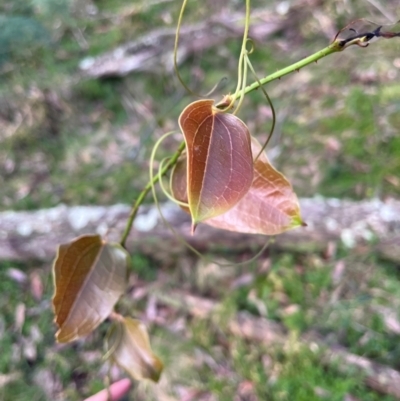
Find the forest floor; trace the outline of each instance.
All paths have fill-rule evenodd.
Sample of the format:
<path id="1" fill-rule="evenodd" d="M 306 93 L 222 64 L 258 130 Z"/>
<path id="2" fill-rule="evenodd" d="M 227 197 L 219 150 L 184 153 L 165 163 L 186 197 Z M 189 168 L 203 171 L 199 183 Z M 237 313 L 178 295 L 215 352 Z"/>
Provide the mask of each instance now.
<path id="1" fill-rule="evenodd" d="M 394 401 L 400 397 L 376 391 L 366 379 L 366 372 L 344 363 L 327 363 L 323 348 L 303 339 L 308 333 L 317 333 L 327 347 L 342 346 L 349 352 L 400 371 L 400 266 L 377 256 L 370 246 L 351 248 L 339 243 L 327 245 L 325 253 L 279 252 L 272 247 L 256 261 L 237 267 L 222 267 L 218 263 L 247 260 L 253 255 L 224 250 L 204 261 L 186 253 L 167 263 L 134 252 L 129 294 L 120 302 L 119 310 L 142 319 L 150 329 L 152 344 L 166 366 L 159 384 L 137 383 L 128 400 L 267 400 Z M 118 77 L 88 78 L 78 67 L 87 61 L 161 27 L 174 28 L 180 5 L 177 1 L 75 0 L 47 1 L 4 0 L 0 1 L 0 105 L 0 210 L 34 210 L 60 205 L 108 205 L 132 202 L 146 183 L 150 150 L 163 133 L 179 128 L 176 121 L 184 106 L 196 99 L 185 92 L 172 70 L 152 68 Z M 274 165 L 288 177 L 298 195 L 356 199 L 400 198 L 400 40 L 381 40 L 365 49 L 355 47 L 327 58 L 266 86 L 277 112 L 277 125 L 268 153 Z M 55 344 L 51 298 L 52 294 L 51 263 L 0 261 L 0 401 L 79 400 L 103 388 L 108 373 L 116 380 L 122 373 L 102 360 L 107 322 L 86 339 L 65 345 Z M 355 18 L 364 17 L 375 22 L 387 21 L 398 13 L 397 0 L 353 5 L 349 2 L 300 0 L 291 2 L 253 2 L 257 21 L 268 26 L 283 20 L 282 28 L 262 42 L 256 42 L 252 62 L 260 77 L 294 62 L 326 46 L 338 30 Z M 217 100 L 234 88 L 240 38 L 232 38 L 217 47 L 205 46 L 201 53 L 191 54 L 180 67 L 184 80 L 194 90 L 204 94 L 223 78 L 227 78 L 212 96 Z M 245 313 L 255 318 L 275 322 L 283 332 L 281 341 L 272 344 L 260 343 L 230 329 L 238 313 Z M 259 141 L 265 140 L 271 124 L 271 111 L 261 91 L 247 97 L 239 114 Z M 189 3 L 184 22 L 188 25 L 244 11 L 242 2 L 205 1 Z M 181 139 L 179 133 L 166 141 L 159 158 L 172 154 Z M 200 297 L 197 313 L 181 306 L 190 295 Z M 208 301 L 213 302 L 212 313 L 202 312 Z"/>

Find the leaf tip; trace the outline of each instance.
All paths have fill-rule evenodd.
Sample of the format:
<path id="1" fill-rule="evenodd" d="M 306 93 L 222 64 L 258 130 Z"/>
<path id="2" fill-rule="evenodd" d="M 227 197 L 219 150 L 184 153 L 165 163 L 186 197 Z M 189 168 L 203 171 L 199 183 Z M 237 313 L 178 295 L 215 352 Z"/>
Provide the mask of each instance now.
<path id="1" fill-rule="evenodd" d="M 72 341 L 76 339 L 76 336 L 66 335 L 63 332 L 62 328 L 60 328 L 55 334 L 55 338 L 57 343 L 61 344 L 62 343 L 67 343 Z"/>
<path id="2" fill-rule="evenodd" d="M 191 235 L 194 235 L 194 233 L 198 225 L 198 222 L 193 221 L 192 223 L 191 230 Z"/>
<path id="3" fill-rule="evenodd" d="M 298 214 L 293 217 L 291 221 L 290 228 L 304 227 L 308 226 L 307 225 L 302 219 L 300 215 Z"/>
<path id="4" fill-rule="evenodd" d="M 163 371 L 164 367 L 164 366 L 161 360 L 156 357 L 155 357 L 153 370 L 149 378 L 150 379 L 156 383 L 158 383 L 160 379 L 162 371 Z"/>

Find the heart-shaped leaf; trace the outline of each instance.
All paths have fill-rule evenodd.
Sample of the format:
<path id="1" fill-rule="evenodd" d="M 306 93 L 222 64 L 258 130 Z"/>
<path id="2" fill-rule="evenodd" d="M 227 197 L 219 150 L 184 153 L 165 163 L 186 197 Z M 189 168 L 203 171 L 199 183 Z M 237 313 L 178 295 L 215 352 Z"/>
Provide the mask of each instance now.
<path id="1" fill-rule="evenodd" d="M 214 106 L 214 100 L 200 100 L 191 104 L 184 109 L 179 118 L 179 123 L 185 139 L 187 152 L 187 186 L 188 202 L 194 228 L 197 223 L 224 213 L 238 203 L 250 188 L 253 178 L 253 166 L 249 132 L 245 124 L 238 118 L 231 114 L 223 113 Z"/>
<path id="2" fill-rule="evenodd" d="M 69 342 L 89 334 L 103 321 L 108 317 L 121 295 L 125 292 L 127 280 L 127 270 L 129 263 L 129 254 L 118 244 L 110 244 L 103 242 L 99 235 L 86 235 L 77 238 L 69 243 L 60 245 L 53 269 L 55 288 L 53 300 L 53 305 L 55 316 L 55 320 L 59 327 L 56 337 L 58 342 Z"/>
<path id="3" fill-rule="evenodd" d="M 112 328 L 108 340 L 108 345 L 111 352 L 110 359 L 122 368 L 136 380 L 146 379 L 150 379 L 156 382 L 159 380 L 163 368 L 163 364 L 160 360 L 152 351 L 146 327 L 138 320 L 130 318 L 121 318 L 121 321 L 117 322 Z"/>
<path id="4" fill-rule="evenodd" d="M 219 228 L 237 232 L 270 235 L 277 235 L 289 229 L 297 227 L 303 224 L 300 215 L 300 209 L 297 197 L 288 180 L 269 163 L 266 155 L 263 152 L 254 164 L 254 179 L 251 188 L 239 203 L 224 214 L 208 219 L 203 223 Z M 173 196 L 180 201 L 187 202 L 187 197 L 185 184 L 186 178 L 186 159 L 181 159 L 174 169 L 171 183 Z M 253 154 L 257 155 L 261 148 L 257 140 L 252 137 L 252 148 Z"/>

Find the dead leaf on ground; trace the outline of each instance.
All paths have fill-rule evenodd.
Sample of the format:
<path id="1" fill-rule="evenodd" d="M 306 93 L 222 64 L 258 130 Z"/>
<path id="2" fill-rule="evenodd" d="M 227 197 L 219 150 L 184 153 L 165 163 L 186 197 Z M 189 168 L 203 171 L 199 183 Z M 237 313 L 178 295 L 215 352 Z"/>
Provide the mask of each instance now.
<path id="1" fill-rule="evenodd" d="M 42 300 L 44 288 L 42 280 L 40 275 L 38 271 L 34 270 L 30 275 L 30 288 L 32 296 L 38 301 Z"/>

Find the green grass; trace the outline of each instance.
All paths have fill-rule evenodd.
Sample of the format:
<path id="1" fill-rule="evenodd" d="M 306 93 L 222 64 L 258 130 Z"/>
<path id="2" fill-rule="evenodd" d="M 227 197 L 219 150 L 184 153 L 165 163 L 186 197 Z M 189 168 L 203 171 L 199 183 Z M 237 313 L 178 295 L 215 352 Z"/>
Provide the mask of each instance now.
<path id="1" fill-rule="evenodd" d="M 136 390 L 137 397 L 157 400 L 157 391 L 175 394 L 176 385 L 211 394 L 221 400 L 228 400 L 245 389 L 261 399 L 276 400 L 318 400 L 325 397 L 331 400 L 341 400 L 347 394 L 371 401 L 381 399 L 388 401 L 395 399 L 377 394 L 364 385 L 362 374 L 353 369 L 324 363 L 320 350 L 313 350 L 299 342 L 299 335 L 315 329 L 331 343 L 344 345 L 351 352 L 399 369 L 400 351 L 397 335 L 390 332 L 374 306 L 392 307 L 400 302 L 399 278 L 394 264 L 380 264 L 372 255 L 362 263 L 354 262 L 351 253 L 344 259 L 347 267 L 340 283 L 333 283 L 331 278 L 335 260 L 327 262 L 317 255 L 277 255 L 270 257 L 271 268 L 268 273 L 257 271 L 265 259 L 254 265 L 255 282 L 230 291 L 214 291 L 223 307 L 210 319 L 184 318 L 184 325 L 177 334 L 171 333 L 168 324 L 151 330 L 152 344 L 165 363 L 164 380 L 159 386 L 139 386 Z M 2 373 L 20 372 L 21 377 L 0 389 L 0 399 L 28 399 L 27 393 L 39 400 L 47 399 L 37 381 L 39 376 L 51 372 L 52 380 L 64 389 L 64 395 L 71 400 L 77 400 L 100 389 L 103 385 L 104 371 L 101 367 L 102 341 L 107 329 L 106 323 L 86 340 L 59 348 L 53 343 L 55 329 L 50 308 L 39 309 L 49 302 L 52 290 L 50 283 L 46 283 L 49 272 L 46 266 L 40 275 L 46 285 L 43 299 L 39 302 L 31 295 L 28 283 L 19 284 L 8 277 L 9 267 L 17 267 L 29 276 L 35 266 L 3 262 L 0 267 L 0 304 L 2 311 L 0 343 L 3 350 L 0 357 L 0 369 Z M 261 311 L 254 302 L 254 297 L 265 305 L 267 317 L 283 325 L 288 334 L 282 345 L 266 346 L 250 343 L 229 334 L 228 325 L 236 311 L 246 311 L 257 316 Z M 183 290 L 191 281 L 191 293 L 201 293 L 204 289 L 204 280 L 215 283 L 208 291 L 220 286 L 220 280 L 234 279 L 249 269 L 233 269 L 222 276 L 216 269 L 207 269 L 210 278 L 194 276 L 183 284 Z M 138 254 L 133 257 L 133 275 L 152 283 L 159 275 L 152 261 Z M 39 332 L 40 336 L 36 343 L 37 355 L 33 361 L 27 361 L 23 354 L 16 359 L 15 350 L 23 352 L 25 341 L 32 337 L 32 330 Z M 128 315 L 138 313 L 147 304 L 125 297 L 120 310 Z M 22 303 L 26 306 L 25 320 L 20 333 L 14 326 L 17 305 Z M 162 276 L 170 281 L 168 287 L 180 285 L 175 280 L 183 274 L 164 267 Z M 186 271 L 188 259 L 176 269 Z M 373 296 L 379 287 L 380 297 Z M 333 302 L 328 301 L 334 296 L 338 298 Z M 368 277 L 363 281 L 359 279 L 364 275 Z"/>

